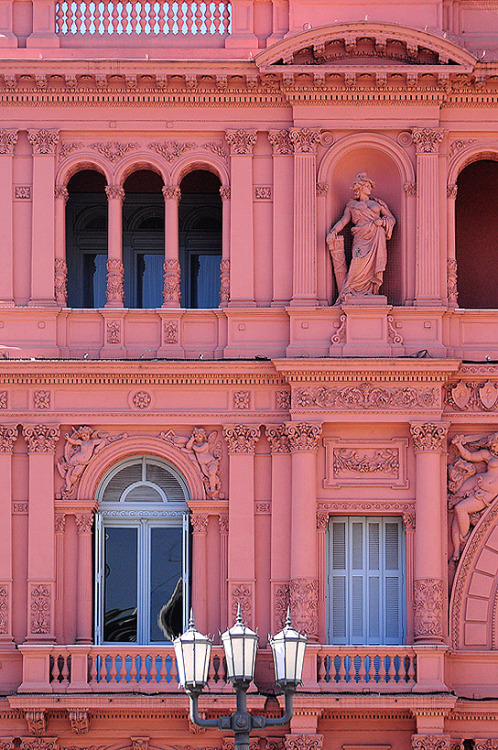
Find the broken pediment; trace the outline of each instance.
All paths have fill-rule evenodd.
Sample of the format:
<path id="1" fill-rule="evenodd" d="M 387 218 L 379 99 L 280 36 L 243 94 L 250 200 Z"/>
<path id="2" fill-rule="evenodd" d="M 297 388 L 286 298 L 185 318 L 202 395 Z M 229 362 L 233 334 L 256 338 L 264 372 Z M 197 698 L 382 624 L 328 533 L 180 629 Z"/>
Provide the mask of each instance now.
<path id="1" fill-rule="evenodd" d="M 418 71 L 437 72 L 443 70 L 448 73 L 471 73 L 477 61 L 473 55 L 442 36 L 399 25 L 364 21 L 353 23 L 342 23 L 306 30 L 278 42 L 256 56 L 255 61 L 261 72 L 304 72 L 319 67 L 321 72 L 337 72 L 341 69 L 370 70 L 374 67 L 387 72 L 403 72 L 410 66 Z"/>

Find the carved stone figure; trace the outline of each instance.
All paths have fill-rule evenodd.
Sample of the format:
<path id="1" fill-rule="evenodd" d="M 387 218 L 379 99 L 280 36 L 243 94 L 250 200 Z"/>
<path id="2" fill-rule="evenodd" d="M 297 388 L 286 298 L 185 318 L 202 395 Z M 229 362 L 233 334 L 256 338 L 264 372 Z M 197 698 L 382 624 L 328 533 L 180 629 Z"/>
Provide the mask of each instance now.
<path id="1" fill-rule="evenodd" d="M 475 436 L 467 437 L 460 435 L 455 436 L 452 441 L 459 455 L 448 469 L 449 480 L 448 484 L 449 490 L 448 508 L 454 510 L 451 532 L 453 547 L 452 559 L 456 562 L 460 557 L 463 548 L 468 538 L 471 527 L 476 524 L 482 511 L 498 498 L 498 433 L 493 433 L 481 439 Z M 473 450 L 468 450 L 467 445 L 476 446 Z"/>
<path id="2" fill-rule="evenodd" d="M 57 464 L 58 471 L 65 481 L 61 491 L 62 498 L 67 499 L 71 496 L 84 470 L 92 458 L 107 445 L 126 436 L 125 434 L 110 436 L 105 433 L 99 433 L 88 426 L 82 426 L 74 429 L 70 435 L 66 433 L 66 441 L 64 449 L 64 456 L 60 458 Z"/>
<path id="3" fill-rule="evenodd" d="M 396 220 L 386 204 L 378 198 L 371 199 L 370 195 L 375 185 L 363 171 L 356 175 L 353 185 L 354 198 L 347 203 L 344 213 L 340 220 L 333 225 L 327 237 L 327 242 L 330 250 L 339 293 L 336 305 L 347 301 L 348 297 L 365 297 L 378 294 L 382 282 L 387 260 L 386 240 L 390 239 Z M 347 275 L 342 239 L 336 235 L 351 221 L 354 226 L 352 230 L 353 235 L 352 258 Z"/>
<path id="4" fill-rule="evenodd" d="M 208 499 L 220 499 L 221 481 L 219 473 L 221 454 L 221 446 L 219 440 L 217 443 L 218 431 L 213 431 L 208 434 L 204 428 L 195 427 L 189 438 L 177 436 L 172 430 L 161 434 L 162 438 L 168 440 L 187 454 L 199 467 Z"/>

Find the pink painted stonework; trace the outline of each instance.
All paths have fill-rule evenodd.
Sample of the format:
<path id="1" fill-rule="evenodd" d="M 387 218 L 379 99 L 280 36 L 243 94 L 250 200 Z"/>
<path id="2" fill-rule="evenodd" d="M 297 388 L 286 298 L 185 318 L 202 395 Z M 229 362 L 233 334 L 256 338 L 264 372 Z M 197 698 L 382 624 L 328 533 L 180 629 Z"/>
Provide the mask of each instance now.
<path id="1" fill-rule="evenodd" d="M 260 637 L 255 678 L 246 698 L 253 715 L 279 716 L 285 700 L 274 684 L 269 634 L 277 634 L 288 618 L 309 640 L 290 725 L 251 732 L 250 750 L 498 750 L 498 676 L 498 0 L 335 1 L 317 0 L 0 0 L 0 672 L 0 750 L 234 750 L 232 732 L 193 728 L 171 641 L 187 627 L 191 608 L 199 631 L 213 637 L 208 686 L 199 700 L 202 716 L 229 716 L 235 705 L 219 635 L 232 625 L 238 610 Z"/>

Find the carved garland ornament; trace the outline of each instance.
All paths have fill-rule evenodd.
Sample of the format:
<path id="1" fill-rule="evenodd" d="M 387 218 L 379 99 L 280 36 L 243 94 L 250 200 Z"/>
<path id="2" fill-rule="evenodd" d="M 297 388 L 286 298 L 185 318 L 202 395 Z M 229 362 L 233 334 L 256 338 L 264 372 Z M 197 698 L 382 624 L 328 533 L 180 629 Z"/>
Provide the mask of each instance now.
<path id="1" fill-rule="evenodd" d="M 368 382 L 364 382 L 355 385 L 347 386 L 328 387 L 324 386 L 296 388 L 293 395 L 293 403 L 299 408 L 370 409 L 390 409 L 425 408 L 436 407 L 438 403 L 438 394 L 435 388 L 417 389 L 409 386 L 387 387 L 372 384 Z"/>
<path id="2" fill-rule="evenodd" d="M 54 278 L 55 298 L 58 305 L 62 307 L 67 307 L 67 265 L 64 259 L 56 258 L 54 264 Z"/>
<path id="3" fill-rule="evenodd" d="M 252 588 L 251 584 L 234 584 L 232 588 L 232 614 L 235 619 L 237 612 L 238 606 L 240 603 L 241 612 L 244 622 L 247 624 L 251 622 L 252 612 Z"/>
<path id="4" fill-rule="evenodd" d="M 363 450 L 361 454 L 358 450 L 352 450 L 345 448 L 335 448 L 333 451 L 333 468 L 334 476 L 339 477 L 345 472 L 356 472 L 361 474 L 376 473 L 380 472 L 390 474 L 397 476 L 399 472 L 399 449 L 384 449 L 367 451 Z"/>
<path id="5" fill-rule="evenodd" d="M 164 285 L 163 296 L 164 304 L 171 303 L 180 304 L 181 297 L 180 284 L 180 265 L 177 259 L 167 259 L 164 263 L 163 267 L 164 273 Z"/>
<path id="6" fill-rule="evenodd" d="M 223 305 L 229 302 L 230 296 L 230 259 L 225 259 L 220 262 L 220 303 Z"/>
<path id="7" fill-rule="evenodd" d="M 178 324 L 174 321 L 164 321 L 164 337 L 165 343 L 170 344 L 174 344 L 178 343 Z"/>
<path id="8" fill-rule="evenodd" d="M 434 639 L 441 639 L 443 635 L 444 593 L 443 581 L 441 579 L 425 578 L 427 579 L 419 579 L 414 582 L 414 633 L 416 638 L 423 639 L 427 638 Z"/>
<path id="9" fill-rule="evenodd" d="M 284 629 L 287 615 L 287 611 L 290 603 L 290 585 L 285 583 L 275 585 L 274 594 L 275 622 L 276 630 Z"/>

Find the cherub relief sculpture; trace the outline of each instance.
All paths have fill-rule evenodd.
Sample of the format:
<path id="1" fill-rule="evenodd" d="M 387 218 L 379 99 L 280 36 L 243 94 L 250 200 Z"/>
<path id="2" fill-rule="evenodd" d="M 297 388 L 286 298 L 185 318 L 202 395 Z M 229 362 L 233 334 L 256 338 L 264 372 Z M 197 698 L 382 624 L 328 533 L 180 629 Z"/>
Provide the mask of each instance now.
<path id="1" fill-rule="evenodd" d="M 221 443 L 217 441 L 218 431 L 213 431 L 208 434 L 204 428 L 195 427 L 189 438 L 177 436 L 172 429 L 159 436 L 169 441 L 188 455 L 190 459 L 194 461 L 200 469 L 207 499 L 220 499 L 221 481 L 219 473 L 221 454 Z"/>
<path id="2" fill-rule="evenodd" d="M 452 560 L 456 563 L 459 559 L 464 546 L 469 536 L 471 528 L 476 524 L 482 511 L 494 502 L 498 496 L 498 433 L 493 433 L 483 438 L 458 435 L 453 438 L 452 443 L 458 454 L 454 462 L 449 465 L 448 470 L 449 481 L 448 485 L 449 491 L 448 508 L 455 510 L 451 528 L 451 535 L 453 546 Z M 475 449 L 469 450 L 466 446 L 470 445 Z"/>
<path id="3" fill-rule="evenodd" d="M 61 497 L 66 500 L 72 495 L 83 472 L 91 459 L 107 445 L 128 436 L 124 433 L 113 436 L 95 431 L 90 427 L 85 425 L 78 428 L 74 428 L 71 434 L 66 434 L 66 441 L 64 449 L 64 455 L 57 463 L 58 470 L 64 482 L 61 492 Z"/>
<path id="4" fill-rule="evenodd" d="M 339 294 L 336 304 L 347 302 L 348 297 L 365 297 L 378 294 L 382 283 L 387 261 L 386 241 L 391 238 L 396 220 L 386 204 L 378 198 L 370 199 L 370 194 L 375 186 L 374 182 L 368 178 L 365 172 L 360 172 L 355 176 L 353 186 L 354 198 L 347 203 L 342 218 L 332 226 L 327 237 L 327 243 L 330 251 Z M 353 236 L 352 259 L 348 270 L 346 273 L 346 262 L 344 257 L 343 238 L 338 238 L 338 233 L 351 221 L 354 225 L 352 229 Z"/>

